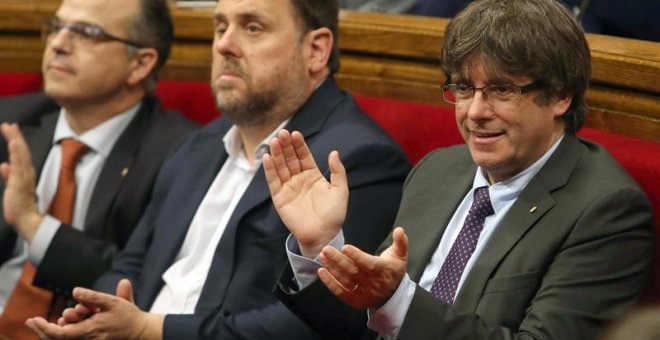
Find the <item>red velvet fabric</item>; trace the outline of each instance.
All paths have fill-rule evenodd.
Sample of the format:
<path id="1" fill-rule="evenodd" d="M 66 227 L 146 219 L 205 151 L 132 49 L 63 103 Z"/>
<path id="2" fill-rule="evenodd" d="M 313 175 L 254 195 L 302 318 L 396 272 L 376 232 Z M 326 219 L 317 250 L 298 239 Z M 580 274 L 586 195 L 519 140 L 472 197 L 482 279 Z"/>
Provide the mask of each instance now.
<path id="1" fill-rule="evenodd" d="M 0 72 L 0 97 L 8 96 L 22 93 L 35 92 L 40 90 L 41 88 L 42 79 L 40 74 L 13 72 Z"/>
<path id="2" fill-rule="evenodd" d="M 359 95 L 355 97 L 359 105 L 401 145 L 415 163 L 427 153 L 436 148 L 463 143 L 456 127 L 453 110 L 441 106 Z M 648 196 L 654 211 L 656 234 L 660 237 L 660 169 L 660 143 L 616 134 L 589 128 L 583 128 L 578 135 L 602 144 L 640 184 Z M 161 80 L 155 93 L 161 100 L 163 107 L 181 111 L 189 118 L 202 124 L 206 124 L 220 115 L 213 98 L 208 82 L 172 80 Z M 0 97 L 27 92 L 38 91 L 41 87 L 41 78 L 38 74 L 0 72 Z M 645 301 L 660 303 L 660 245 L 656 250 L 656 266 Z"/>

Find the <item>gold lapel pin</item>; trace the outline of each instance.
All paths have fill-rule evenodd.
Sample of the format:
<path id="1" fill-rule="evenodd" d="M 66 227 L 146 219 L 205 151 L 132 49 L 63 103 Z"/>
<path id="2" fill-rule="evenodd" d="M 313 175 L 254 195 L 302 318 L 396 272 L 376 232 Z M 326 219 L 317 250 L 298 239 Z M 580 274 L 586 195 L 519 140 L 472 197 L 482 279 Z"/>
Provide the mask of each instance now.
<path id="1" fill-rule="evenodd" d="M 530 213 L 534 213 L 537 209 L 537 206 L 532 206 L 534 207 L 531 207 L 529 211 Z"/>
<path id="2" fill-rule="evenodd" d="M 122 177 L 124 177 L 129 173 L 129 169 L 130 168 L 126 167 L 122 169 L 121 173 Z"/>

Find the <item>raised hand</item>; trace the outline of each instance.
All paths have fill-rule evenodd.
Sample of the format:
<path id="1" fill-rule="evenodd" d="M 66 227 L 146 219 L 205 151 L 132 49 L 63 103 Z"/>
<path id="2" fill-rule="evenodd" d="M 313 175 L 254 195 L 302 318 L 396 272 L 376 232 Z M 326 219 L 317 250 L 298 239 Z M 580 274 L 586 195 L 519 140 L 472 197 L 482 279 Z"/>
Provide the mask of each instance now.
<path id="1" fill-rule="evenodd" d="M 271 143 L 270 155 L 264 155 L 263 162 L 265 172 L 274 205 L 283 221 L 296 238 L 300 246 L 302 255 L 311 258 L 316 257 L 322 248 L 332 240 L 338 233 L 346 217 L 348 198 L 348 188 L 346 172 L 341 162 L 337 151 L 330 152 L 328 161 L 330 172 L 330 183 L 326 180 L 320 171 L 302 135 L 295 130 L 292 134 L 283 129 Z"/>
<path id="2" fill-rule="evenodd" d="M 0 174 L 7 185 L 4 192 L 3 202 L 4 216 L 6 221 L 13 226 L 17 233 L 24 239 L 31 242 L 40 224 L 43 219 L 43 215 L 38 212 L 35 199 L 36 175 L 34 168 L 32 164 L 30 152 L 23 136 L 17 124 L 12 124 L 4 123 L 0 126 L 0 130 L 7 142 L 9 157 L 9 163 L 2 163 L 0 166 Z"/>
<path id="3" fill-rule="evenodd" d="M 132 302 L 132 289 L 128 280 L 120 280 L 117 289 L 118 296 L 106 294 L 83 288 L 75 288 L 73 292 L 74 298 L 85 307 L 87 312 L 92 312 L 87 315 L 79 315 L 80 321 L 73 323 L 62 322 L 62 317 L 57 324 L 48 322 L 44 319 L 39 317 L 28 319 L 25 324 L 38 334 L 41 339 L 67 339 L 74 338 L 97 339 L 143 339 L 162 338 L 162 329 L 164 316 L 143 312 Z M 68 321 L 74 321 L 71 317 Z"/>
<path id="4" fill-rule="evenodd" d="M 325 267 L 318 270 L 319 277 L 329 290 L 345 303 L 355 308 L 362 309 L 370 308 L 374 309 L 382 307 L 395 292 L 406 272 L 408 241 L 403 228 L 397 227 L 393 233 L 393 244 L 379 256 L 372 256 L 351 245 L 344 246 L 340 252 L 329 246 L 322 249 L 321 260 Z"/>

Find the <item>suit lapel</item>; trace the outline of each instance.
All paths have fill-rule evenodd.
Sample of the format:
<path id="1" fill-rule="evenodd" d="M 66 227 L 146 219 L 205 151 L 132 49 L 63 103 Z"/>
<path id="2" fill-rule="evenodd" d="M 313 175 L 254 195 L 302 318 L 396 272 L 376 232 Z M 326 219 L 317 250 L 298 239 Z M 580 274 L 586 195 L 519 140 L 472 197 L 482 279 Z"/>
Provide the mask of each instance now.
<path id="1" fill-rule="evenodd" d="M 196 308 L 197 312 L 211 308 L 215 308 L 223 303 L 234 269 L 234 260 L 236 249 L 236 238 L 240 223 L 250 211 L 270 199 L 270 194 L 262 167 L 260 167 L 249 185 L 231 216 L 214 255 L 213 261 L 198 304 Z M 331 77 L 330 77 L 317 89 L 303 106 L 291 119 L 286 129 L 290 131 L 300 131 L 308 142 L 319 131 L 334 108 L 343 98 L 342 94 Z"/>
<path id="2" fill-rule="evenodd" d="M 422 219 L 421 223 L 405 226 L 409 237 L 409 244 L 416 246 L 409 248 L 409 274 L 412 280 L 418 282 L 436 250 L 444 232 L 455 211 L 472 184 L 476 167 L 471 166 L 460 172 L 462 176 L 455 176 L 456 180 L 444 187 L 429 190 L 435 180 L 419 191 L 414 199 L 419 201 L 419 207 L 426 207 L 425 211 L 418 211 L 413 214 Z M 429 207 L 428 202 L 438 202 L 437 206 Z"/>
<path id="3" fill-rule="evenodd" d="M 117 141 L 104 164 L 91 197 L 85 222 L 85 232 L 93 236 L 101 237 L 108 221 L 108 217 L 111 211 L 111 207 L 121 187 L 123 179 L 131 167 L 134 161 L 142 140 L 141 135 L 148 127 L 153 105 L 149 100 L 145 99 L 139 111 Z"/>
<path id="4" fill-rule="evenodd" d="M 574 136 L 567 134 L 555 152 L 543 167 L 522 192 L 507 214 L 499 224 L 468 275 L 453 305 L 458 309 L 475 310 L 488 281 L 498 265 L 506 255 L 518 242 L 523 235 L 548 211 L 556 204 L 551 193 L 566 184 L 580 157 L 579 143 Z"/>
<path id="5" fill-rule="evenodd" d="M 43 116 L 40 122 L 40 125 L 28 125 L 22 128 L 24 136 L 30 150 L 33 164 L 38 180 L 45 162 L 52 146 L 52 141 L 57 120 L 59 116 L 59 112 L 54 112 Z"/>

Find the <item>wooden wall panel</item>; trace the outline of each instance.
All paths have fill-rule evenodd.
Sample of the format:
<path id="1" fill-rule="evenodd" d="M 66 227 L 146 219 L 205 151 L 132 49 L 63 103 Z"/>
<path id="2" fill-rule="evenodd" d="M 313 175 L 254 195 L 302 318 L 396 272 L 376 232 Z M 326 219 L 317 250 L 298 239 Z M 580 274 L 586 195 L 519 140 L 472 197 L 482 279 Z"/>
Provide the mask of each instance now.
<path id="1" fill-rule="evenodd" d="M 342 11 L 340 15 L 339 45 L 342 53 L 342 66 L 337 78 L 343 88 L 361 94 L 444 105 L 439 87 L 444 81 L 438 59 L 447 19 Z M 660 43 L 589 34 L 587 38 L 591 46 L 593 69 L 593 84 L 586 96 L 591 110 L 587 120 L 588 126 L 633 136 L 660 141 Z M 0 6 L 0 71 L 39 72 L 42 46 L 39 36 L 41 23 L 53 14 L 59 4 L 60 0 L 1 0 Z M 170 58 L 162 73 L 162 78 L 206 81 L 209 77 L 211 62 L 211 45 L 213 36 L 212 17 L 213 9 L 187 9 L 173 9 L 176 39 Z"/>

